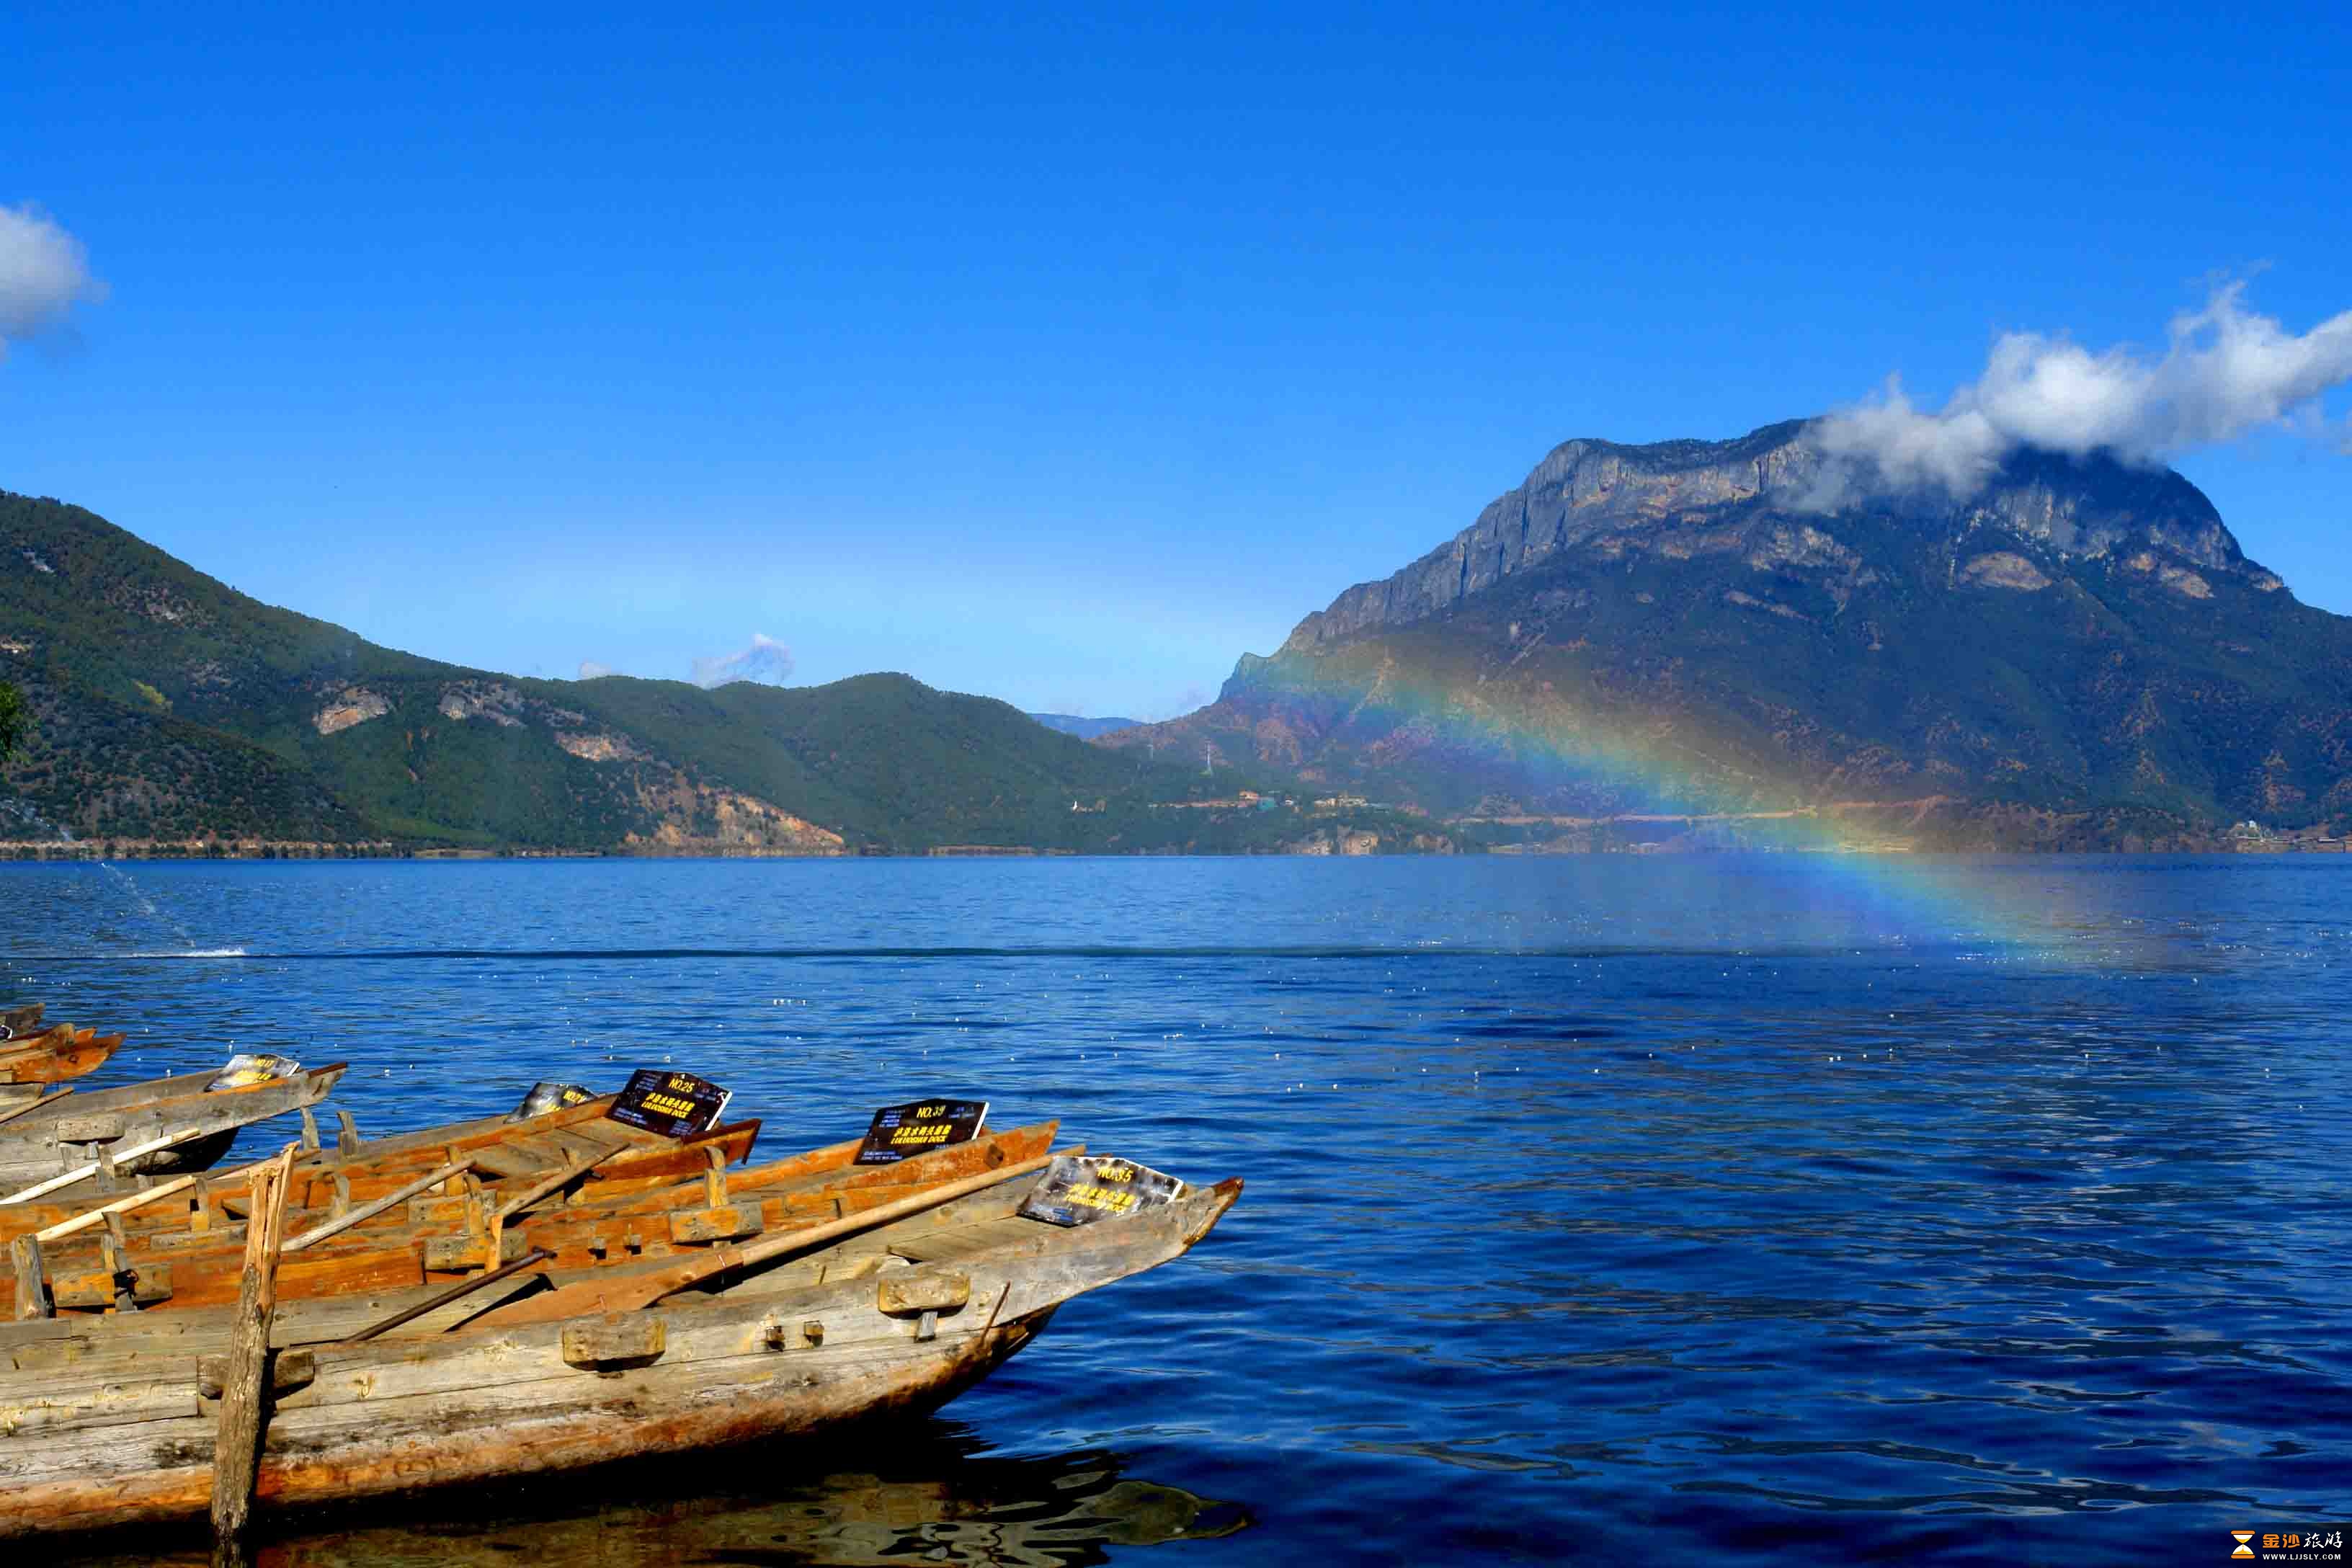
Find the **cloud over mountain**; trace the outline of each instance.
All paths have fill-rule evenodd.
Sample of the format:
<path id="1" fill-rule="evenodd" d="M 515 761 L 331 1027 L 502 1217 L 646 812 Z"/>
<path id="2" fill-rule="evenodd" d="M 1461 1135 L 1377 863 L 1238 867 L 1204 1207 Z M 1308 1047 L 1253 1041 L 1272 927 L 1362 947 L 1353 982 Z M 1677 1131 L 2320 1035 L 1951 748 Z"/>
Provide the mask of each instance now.
<path id="1" fill-rule="evenodd" d="M 730 655 L 698 657 L 692 660 L 692 681 L 707 689 L 746 679 L 782 685 L 791 675 L 795 665 L 789 646 L 761 633 L 754 633 L 749 646 Z"/>
<path id="2" fill-rule="evenodd" d="M 95 302 L 106 297 L 106 286 L 89 272 L 85 248 L 78 239 L 30 204 L 15 207 L 0 205 L 0 357 L 4 357 L 10 341 L 22 341 L 63 324 L 77 303 Z"/>
<path id="3" fill-rule="evenodd" d="M 2242 282 L 2218 288 L 2202 309 L 2174 317 L 2160 358 L 2122 344 L 2096 353 L 2063 336 L 2011 331 L 1996 340 L 1982 376 L 1958 389 L 1940 411 L 1923 411 L 1893 379 L 1878 398 L 1825 416 L 1811 426 L 1809 442 L 1828 459 L 1810 498 L 1820 507 L 1832 507 L 1855 488 L 1902 490 L 1939 489 L 1959 498 L 1977 491 L 2011 451 L 2029 447 L 2081 457 L 2101 452 L 2126 461 L 2154 463 L 2275 424 L 2322 431 L 2315 404 L 2326 392 L 2352 380 L 2352 310 L 2298 335 L 2243 306 Z"/>

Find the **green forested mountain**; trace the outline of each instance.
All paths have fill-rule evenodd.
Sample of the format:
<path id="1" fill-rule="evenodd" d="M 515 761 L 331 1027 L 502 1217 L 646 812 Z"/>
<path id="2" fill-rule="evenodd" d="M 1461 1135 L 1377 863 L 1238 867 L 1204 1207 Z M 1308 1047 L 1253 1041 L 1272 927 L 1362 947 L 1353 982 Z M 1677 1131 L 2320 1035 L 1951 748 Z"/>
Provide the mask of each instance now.
<path id="1" fill-rule="evenodd" d="M 2279 579 L 2245 557 L 2207 497 L 2173 471 L 2021 451 L 1969 497 L 1842 487 L 1796 421 L 1728 442 L 1566 443 L 1458 535 L 1388 578 L 1348 589 L 1265 658 L 1244 656 L 1215 704 L 1184 719 L 1110 736 L 1106 745 L 1217 750 L 1377 798 L 1492 820 L 1641 813 L 1876 812 L 1918 844 L 2040 846 L 2193 843 L 2249 817 L 2281 830 L 2352 827 L 2352 621 L 2298 603 Z"/>
<path id="2" fill-rule="evenodd" d="M 1234 787 L 1235 780 L 1087 745 L 994 700 L 937 691 L 900 675 L 868 675 L 819 688 L 720 687 L 616 678 L 574 682 L 519 679 L 376 647 L 339 626 L 250 600 L 80 508 L 0 492 L 0 675 L 23 689 L 36 724 L 5 778 L 14 803 L 85 838 L 137 841 L 219 837 L 356 845 L 820 853 L 982 844 L 1113 850 L 1255 847 L 1272 828 L 1238 815 L 1150 808 Z M 0 822 L 0 837 L 29 836 L 30 826 Z"/>

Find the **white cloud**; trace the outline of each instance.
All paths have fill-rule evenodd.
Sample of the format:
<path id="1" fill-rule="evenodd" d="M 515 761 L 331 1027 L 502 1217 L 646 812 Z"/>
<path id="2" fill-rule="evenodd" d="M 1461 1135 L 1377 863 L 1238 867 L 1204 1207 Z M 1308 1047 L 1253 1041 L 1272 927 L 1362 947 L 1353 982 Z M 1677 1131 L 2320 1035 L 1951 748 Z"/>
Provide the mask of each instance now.
<path id="1" fill-rule="evenodd" d="M 791 675 L 795 665 L 788 646 L 761 633 L 755 633 L 746 647 L 726 656 L 698 657 L 692 660 L 692 681 L 707 689 L 739 681 L 751 680 L 782 685 Z"/>
<path id="2" fill-rule="evenodd" d="M 614 668 L 598 661 L 583 659 L 579 664 L 576 679 L 583 681 L 596 679 L 613 676 L 619 673 Z"/>
<path id="3" fill-rule="evenodd" d="M 2217 289 L 2203 309 L 2175 316 L 2160 359 L 2123 345 L 2095 353 L 2063 337 L 2016 331 L 1997 339 L 1981 378 L 1958 389 L 1940 412 L 1922 411 L 1893 379 L 1876 400 L 1834 413 L 1814 423 L 1808 438 L 1829 459 L 1815 500 L 1832 505 L 1855 483 L 1903 489 L 1934 487 L 1963 498 L 1979 487 L 2011 452 L 2026 446 L 2083 457 L 2099 451 L 2126 461 L 2154 462 L 2273 425 L 2310 434 L 2326 428 L 2312 405 L 2323 394 L 2352 379 L 2352 310 L 2298 336 L 2242 305 L 2242 282 Z"/>
<path id="4" fill-rule="evenodd" d="M 85 249 L 80 242 L 32 205 L 16 207 L 0 206 L 0 358 L 5 356 L 9 341 L 22 341 L 63 324 L 76 303 L 102 301 L 107 287 L 89 272 Z"/>

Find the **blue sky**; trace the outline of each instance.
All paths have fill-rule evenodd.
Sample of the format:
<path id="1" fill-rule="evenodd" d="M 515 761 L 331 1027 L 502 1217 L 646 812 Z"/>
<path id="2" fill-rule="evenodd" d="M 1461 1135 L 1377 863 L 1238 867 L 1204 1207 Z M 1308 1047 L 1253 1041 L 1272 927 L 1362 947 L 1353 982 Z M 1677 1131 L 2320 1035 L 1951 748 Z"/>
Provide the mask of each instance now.
<path id="1" fill-rule="evenodd" d="M 2352 306 L 2352 24 L 2344 6 L 2217 16 L 2162 5 L 2060 21 L 2046 8 L 1379 7 L 892 13 L 871 22 L 791 9 L 378 8 L 347 14 L 52 5 L 0 18 L 0 206 L 33 203 L 81 242 L 108 297 L 0 362 L 0 487 L 78 500 L 242 589 L 417 652 L 518 672 L 568 677 L 582 660 L 668 676 L 767 635 L 791 646 L 802 682 L 885 668 L 1033 707 L 1164 716 L 1210 695 L 1242 650 L 1269 652 L 1303 613 L 1442 542 L 1562 438 L 1727 436 L 1861 398 L 1896 371 L 1923 403 L 1979 374 L 1994 333 L 2019 329 L 2149 345 L 2221 276 L 2251 277 L 2246 303 L 2299 333 Z M 2253 553 L 2313 603 L 2352 613 L 2352 460 L 2328 443 L 2265 434 L 2183 458 Z"/>

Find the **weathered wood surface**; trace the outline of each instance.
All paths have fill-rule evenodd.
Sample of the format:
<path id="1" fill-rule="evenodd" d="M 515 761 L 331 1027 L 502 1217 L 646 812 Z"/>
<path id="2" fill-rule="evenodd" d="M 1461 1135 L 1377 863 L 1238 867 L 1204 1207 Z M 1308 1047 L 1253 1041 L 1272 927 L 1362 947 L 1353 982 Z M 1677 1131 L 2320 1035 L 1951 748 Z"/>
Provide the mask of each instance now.
<path id="1" fill-rule="evenodd" d="M 404 1214 L 356 1207 L 339 1219 L 320 1209 L 289 1213 L 289 1232 L 324 1232 L 316 1242 L 299 1234 L 285 1244 L 280 1298 L 288 1301 L 425 1285 L 430 1278 L 482 1268 L 492 1259 L 490 1231 L 502 1231 L 500 1256 L 513 1256 L 526 1246 L 549 1248 L 561 1270 L 589 1271 L 611 1263 L 693 1255 L 728 1235 L 698 1235 L 677 1220 L 704 1217 L 712 1186 L 730 1188 L 734 1209 L 756 1221 L 754 1231 L 782 1230 L 865 1213 L 914 1191 L 1002 1168 L 1045 1152 L 1057 1124 L 1050 1122 L 993 1133 L 971 1143 L 928 1152 L 890 1166 L 856 1167 L 844 1162 L 830 1172 L 805 1173 L 806 1155 L 745 1172 L 714 1173 L 662 1185 L 624 1181 L 613 1194 L 589 1182 L 563 1205 L 518 1213 L 494 1227 L 490 1210 L 501 1202 L 497 1189 L 450 1198 L 415 1196 Z M 117 1262 L 148 1278 L 168 1268 L 169 1295 L 152 1298 L 152 1308 L 178 1311 L 223 1304 L 236 1296 L 242 1272 L 242 1226 L 222 1223 L 197 1229 L 122 1229 Z M 52 1279 L 96 1271 L 100 1266 L 100 1241 L 87 1237 L 47 1252 Z M 446 1166 L 421 1173 L 417 1182 L 463 1173 Z M 111 1302 L 77 1300 L 59 1306 L 94 1310 Z M 800 1173 L 772 1183 L 764 1180 L 774 1170 Z M 728 1146 L 710 1145 L 710 1152 L 723 1158 Z"/>
<path id="2" fill-rule="evenodd" d="M 393 1174 L 406 1170 L 418 1170 L 453 1159 L 450 1150 L 470 1154 L 520 1136 L 530 1136 L 584 1125 L 609 1126 L 614 1132 L 646 1138 L 646 1147 L 656 1142 L 634 1130 L 601 1120 L 616 1097 L 608 1095 L 572 1106 L 562 1107 L 520 1121 L 496 1116 L 434 1125 L 397 1134 L 363 1138 L 354 1151 L 331 1145 L 298 1157 L 296 1180 L 316 1185 L 331 1183 L 334 1173 L 348 1166 Z M 219 1173 L 224 1178 L 239 1178 L 265 1161 L 226 1169 Z M 314 1200 L 299 1185 L 291 1201 L 309 1207 Z"/>
<path id="3" fill-rule="evenodd" d="M 276 1279 L 293 1152 L 289 1147 L 273 1167 L 257 1174 L 251 1184 L 256 1206 L 244 1256 L 244 1278 L 224 1365 L 218 1370 L 219 1405 L 210 1497 L 210 1513 L 216 1554 L 232 1557 L 236 1552 L 251 1511 L 262 1435 L 270 1394 L 271 1328 L 276 1304 Z"/>
<path id="4" fill-rule="evenodd" d="M 89 1140 L 101 1157 L 72 1167 L 0 1199 L 0 1205 L 14 1208 L 76 1185 L 88 1179 L 114 1172 L 148 1154 L 173 1150 L 207 1134 L 199 1126 L 175 1129 L 131 1144 L 117 1146 L 111 1137 Z"/>
<path id="5" fill-rule="evenodd" d="M 37 1002 L 15 1006 L 0 1011 L 0 1030 L 11 1036 L 33 1031 L 38 1027 L 45 1011 L 45 1004 Z"/>
<path id="6" fill-rule="evenodd" d="M 5 1385 L 7 1370 L 115 1384 L 145 1377 L 157 1363 L 224 1352 L 232 1317 L 225 1308 L 97 1319 L 69 1317 L 0 1326 L 0 1385 Z M 734 1289 L 773 1291 L 869 1276 L 904 1261 L 962 1256 L 996 1246 L 1024 1247 L 1060 1233 L 1014 1215 L 1027 1184 L 1015 1182 L 775 1265 Z M 443 1285 L 295 1302 L 284 1300 L 282 1290 L 273 1341 L 279 1348 L 344 1341 L 383 1320 L 447 1296 Z M 530 1279 L 435 1308 L 414 1321 L 402 1338 L 446 1333 L 478 1321 L 493 1308 L 538 1287 Z M 584 1272 L 549 1271 L 545 1278 L 558 1287 L 588 1277 Z M 604 1266 L 618 1272 L 645 1271 L 663 1265 L 632 1261 Z"/>
<path id="7" fill-rule="evenodd" d="M 602 1320 L 583 1337 L 581 1320 L 438 1333 L 432 1316 L 370 1344 L 312 1343 L 313 1380 L 279 1394 L 260 1461 L 257 1497 L 261 1507 L 356 1498 L 809 1431 L 848 1417 L 933 1405 L 957 1393 L 1024 1345 L 1064 1300 L 1174 1258 L 1206 1234 L 1239 1194 L 1239 1183 L 1223 1183 L 1163 1209 L 1070 1231 L 1011 1218 L 1027 1184 L 1018 1182 L 751 1275 L 715 1297 L 677 1297 L 652 1309 Z M 1 1379 L 0 1536 L 160 1521 L 202 1514 L 212 1482 L 214 1430 L 195 1397 L 203 1336 L 137 1337 L 83 1358 L 43 1358 L 29 1341 L 34 1370 Z M 911 1262 L 905 1255 L 982 1226 L 993 1239 L 947 1264 Z M 923 1321 L 884 1311 L 883 1282 L 898 1300 L 962 1300 Z"/>
<path id="8" fill-rule="evenodd" d="M 342 1076 L 346 1063 L 303 1069 L 284 1079 L 244 1089 L 205 1092 L 212 1073 L 179 1075 L 111 1089 L 58 1097 L 0 1126 L 0 1190 L 13 1190 L 87 1163 L 96 1143 L 134 1144 L 183 1127 L 196 1126 L 205 1136 L 143 1157 L 120 1171 L 123 1176 L 205 1169 L 221 1156 L 240 1128 L 320 1102 Z"/>
<path id="9" fill-rule="evenodd" d="M 493 1119 L 433 1128 L 401 1137 L 365 1141 L 347 1155 L 331 1147 L 298 1155 L 290 1204 L 300 1210 L 369 1201 L 413 1178 L 415 1173 L 541 1130 L 541 1122 L 509 1123 Z M 711 1131 L 688 1146 L 612 1123 L 591 1142 L 612 1142 L 630 1151 L 616 1173 L 623 1178 L 667 1179 L 685 1170 L 698 1169 L 701 1154 L 678 1152 L 715 1142 L 738 1160 L 747 1157 L 755 1142 L 760 1123 L 753 1121 Z M 213 1172 L 207 1180 L 217 1213 L 241 1219 L 245 1205 L 244 1183 L 265 1161 Z M 52 1224 L 84 1206 L 68 1200 L 46 1212 L 37 1205 L 0 1206 L 0 1239 Z M 183 1227 L 187 1216 L 183 1211 L 143 1215 L 140 1224 L 163 1228 Z M 85 1096 L 75 1104 L 105 1107 L 96 1096 Z M 583 1108 L 572 1107 L 550 1116 L 576 1116 Z"/>
<path id="10" fill-rule="evenodd" d="M 713 1247 L 708 1252 L 642 1272 L 614 1269 L 598 1269 L 588 1278 L 536 1298 L 497 1308 L 485 1315 L 485 1321 L 500 1325 L 554 1321 L 585 1313 L 644 1308 L 681 1291 L 704 1286 L 726 1275 L 739 1275 L 791 1253 L 807 1251 L 853 1232 L 909 1216 L 1017 1176 L 1044 1169 L 1051 1156 L 1039 1158 L 903 1196 L 868 1212 L 783 1231 L 751 1242 Z"/>
<path id="11" fill-rule="evenodd" d="M 681 1183 L 688 1172 L 704 1175 L 703 1188 L 729 1201 L 786 1199 L 772 1209 L 777 1217 L 808 1205 L 809 1194 L 888 1185 L 902 1180 L 930 1180 L 930 1175 L 895 1177 L 887 1167 L 855 1168 L 847 1161 L 855 1143 L 835 1144 L 761 1166 L 723 1169 L 715 1184 L 709 1178 L 710 1150 L 732 1161 L 749 1152 L 749 1125 L 709 1132 L 691 1143 L 631 1150 L 602 1167 L 594 1179 L 564 1194 L 560 1211 L 552 1199 L 539 1207 L 540 1215 L 593 1220 L 638 1215 L 652 1216 L 651 1232 L 662 1229 L 662 1216 L 681 1206 Z M 210 1245 L 234 1245 L 245 1205 L 241 1171 L 209 1174 L 200 1194 L 138 1213 L 127 1220 L 132 1246 L 194 1247 L 211 1231 Z M 331 1179 L 304 1184 L 303 1162 L 298 1160 L 292 1227 L 300 1232 L 337 1215 L 337 1204 L 362 1207 L 410 1184 L 435 1167 L 404 1163 L 392 1174 L 356 1162 L 341 1188 Z M 1033 1155 L 1049 1143 L 1056 1124 L 1048 1121 L 925 1155 L 919 1171 L 971 1173 Z M 438 1194 L 414 1194 L 403 1215 L 406 1223 L 421 1231 L 460 1224 L 468 1200 L 454 1181 Z M 88 1200 L 0 1206 L 0 1240 L 54 1225 L 88 1208 Z M 456 1157 L 470 1161 L 473 1155 L 460 1143 Z M 370 1237 L 390 1234 L 382 1226 L 370 1229 Z"/>
<path id="12" fill-rule="evenodd" d="M 74 1094 L 75 1087 L 52 1088 L 49 1084 L 28 1085 L 0 1085 L 0 1123 L 5 1123 L 26 1114 L 45 1104 L 50 1100 Z"/>
<path id="13" fill-rule="evenodd" d="M 145 1376 L 156 1360 L 220 1352 L 226 1346 L 231 1315 L 216 1307 L 97 1319 L 72 1316 L 0 1326 L 0 1384 L 9 1370 L 117 1381 Z M 887 1226 L 853 1236 L 821 1250 L 772 1265 L 758 1275 L 758 1290 L 782 1289 L 866 1276 L 906 1259 L 930 1261 L 1005 1244 L 1024 1247 L 1056 1231 L 1014 1215 L 1029 1184 L 1016 1181 Z M 345 1341 L 363 1329 L 446 1295 L 443 1285 L 350 1292 L 310 1300 L 287 1300 L 284 1282 L 291 1263 L 281 1265 L 280 1299 L 273 1341 L 280 1347 Z M 501 1302 L 518 1299 L 535 1280 L 429 1310 L 404 1335 L 439 1334 L 465 1327 Z M 550 1268 L 546 1279 L 558 1287 L 587 1277 L 586 1272 Z M 598 1266 L 618 1271 L 652 1269 L 664 1264 L 629 1259 Z"/>
<path id="14" fill-rule="evenodd" d="M 84 1075 L 110 1058 L 122 1043 L 124 1035 L 100 1036 L 93 1029 L 60 1025 L 47 1030 L 0 1041 L 0 1084 L 55 1083 Z"/>
<path id="15" fill-rule="evenodd" d="M 180 1177 L 100 1205 L 85 1213 L 35 1233 L 34 1239 L 45 1244 L 59 1241 L 106 1221 L 110 1216 L 120 1215 L 172 1196 L 194 1184 L 197 1177 L 192 1174 Z"/>

